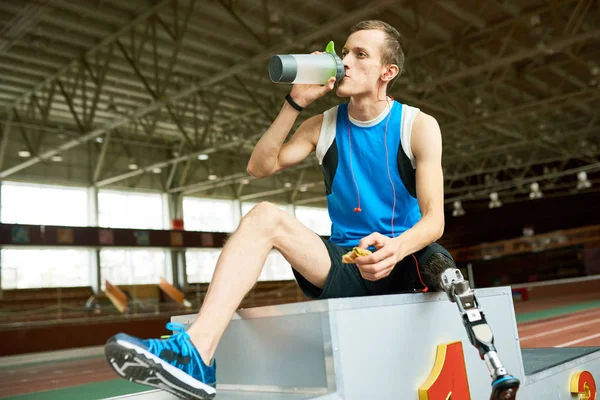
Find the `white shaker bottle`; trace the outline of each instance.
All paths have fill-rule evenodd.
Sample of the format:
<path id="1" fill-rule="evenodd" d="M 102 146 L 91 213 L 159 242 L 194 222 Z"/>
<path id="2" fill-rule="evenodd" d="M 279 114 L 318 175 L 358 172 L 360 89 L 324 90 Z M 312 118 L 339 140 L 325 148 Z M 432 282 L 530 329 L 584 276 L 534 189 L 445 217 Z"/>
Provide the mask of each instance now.
<path id="1" fill-rule="evenodd" d="M 335 77 L 337 82 L 341 80 L 345 75 L 345 69 L 342 61 L 339 56 L 335 53 L 334 44 L 331 40 L 327 46 L 325 53 L 317 54 L 302 54 L 274 55 L 271 59 L 269 65 L 269 75 L 272 82 L 277 83 L 306 84 L 325 84 L 331 77 Z"/>

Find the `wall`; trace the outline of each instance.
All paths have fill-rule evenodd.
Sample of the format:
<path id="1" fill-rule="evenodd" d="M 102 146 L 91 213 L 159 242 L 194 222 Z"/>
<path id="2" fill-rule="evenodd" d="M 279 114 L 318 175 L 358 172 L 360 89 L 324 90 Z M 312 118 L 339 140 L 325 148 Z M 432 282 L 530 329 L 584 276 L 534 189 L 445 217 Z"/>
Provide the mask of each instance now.
<path id="1" fill-rule="evenodd" d="M 453 217 L 451 211 L 446 211 L 446 222 L 444 235 L 439 243 L 449 248 L 465 247 L 482 243 L 521 237 L 525 226 L 533 226 L 535 233 L 542 233 L 562 229 L 579 227 L 600 224 L 600 192 L 583 193 L 570 196 L 547 199 L 543 198 L 538 200 L 508 204 L 496 209 L 490 209 L 485 205 L 474 208 L 464 205 L 466 215 L 459 217 Z"/>

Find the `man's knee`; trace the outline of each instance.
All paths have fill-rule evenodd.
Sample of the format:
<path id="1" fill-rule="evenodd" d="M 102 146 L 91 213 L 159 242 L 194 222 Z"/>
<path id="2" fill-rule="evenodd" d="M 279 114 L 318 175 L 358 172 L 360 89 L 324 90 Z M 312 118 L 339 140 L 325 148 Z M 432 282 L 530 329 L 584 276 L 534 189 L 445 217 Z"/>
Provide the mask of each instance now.
<path id="1" fill-rule="evenodd" d="M 434 253 L 429 257 L 421 267 L 421 272 L 424 283 L 433 291 L 442 291 L 442 288 L 440 278 L 444 271 L 449 268 L 456 268 L 456 265 L 452 259 L 442 253 Z"/>
<path id="2" fill-rule="evenodd" d="M 241 226 L 246 226 L 271 230 L 276 229 L 281 223 L 281 215 L 284 211 L 278 208 L 275 204 L 268 202 L 260 202 L 249 211 L 241 220 Z"/>

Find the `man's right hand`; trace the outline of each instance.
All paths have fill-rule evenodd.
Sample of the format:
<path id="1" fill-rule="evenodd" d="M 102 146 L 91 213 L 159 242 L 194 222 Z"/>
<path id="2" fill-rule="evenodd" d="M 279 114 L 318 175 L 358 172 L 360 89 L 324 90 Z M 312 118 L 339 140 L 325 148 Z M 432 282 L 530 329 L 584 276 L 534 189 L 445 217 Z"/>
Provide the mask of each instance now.
<path id="1" fill-rule="evenodd" d="M 336 77 L 331 77 L 325 85 L 305 84 L 297 84 L 293 85 L 290 95 L 295 102 L 299 105 L 304 108 L 306 107 L 333 89 L 336 81 Z"/>

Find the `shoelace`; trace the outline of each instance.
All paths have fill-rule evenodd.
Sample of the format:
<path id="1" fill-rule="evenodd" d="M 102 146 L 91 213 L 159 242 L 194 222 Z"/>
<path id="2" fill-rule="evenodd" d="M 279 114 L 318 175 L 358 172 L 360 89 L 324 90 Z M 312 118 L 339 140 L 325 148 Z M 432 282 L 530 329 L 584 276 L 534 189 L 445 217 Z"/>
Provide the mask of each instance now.
<path id="1" fill-rule="evenodd" d="M 160 355 L 161 352 L 166 349 L 174 352 L 175 353 L 179 353 L 184 357 L 193 355 L 196 362 L 202 365 L 202 361 L 198 353 L 191 343 L 190 337 L 185 330 L 185 326 L 182 324 L 168 322 L 165 327 L 169 330 L 178 332 L 166 339 L 147 339 L 146 341 L 150 352 L 154 354 Z M 186 367 L 188 374 L 192 372 L 192 363 L 189 363 Z M 204 379 L 202 368 L 199 368 L 201 374 Z"/>

